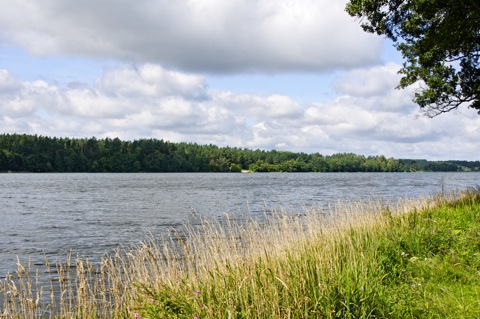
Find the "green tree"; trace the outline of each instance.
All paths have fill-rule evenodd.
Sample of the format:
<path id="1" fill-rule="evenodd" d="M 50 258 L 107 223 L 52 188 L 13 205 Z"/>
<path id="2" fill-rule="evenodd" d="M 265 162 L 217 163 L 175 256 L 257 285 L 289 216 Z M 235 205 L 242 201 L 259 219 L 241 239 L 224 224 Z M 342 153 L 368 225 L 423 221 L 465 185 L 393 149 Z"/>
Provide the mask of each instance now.
<path id="1" fill-rule="evenodd" d="M 238 172 L 245 168 L 259 172 L 355 172 L 366 171 L 370 172 L 403 171 L 438 171 L 471 170 L 480 171 L 480 162 L 457 161 L 435 162 L 424 160 L 397 160 L 380 156 L 365 156 L 348 153 L 324 156 L 317 153 L 311 154 L 276 151 L 253 150 L 186 143 L 174 143 L 152 139 L 144 139 L 133 142 L 107 138 L 98 140 L 94 137 L 89 139 L 54 138 L 22 134 L 0 134 L 0 172 L 9 171 L 56 172 Z"/>
<path id="2" fill-rule="evenodd" d="M 242 170 L 241 166 L 238 164 L 234 164 L 233 162 L 230 166 L 230 172 L 241 172 Z"/>
<path id="3" fill-rule="evenodd" d="M 405 61 L 399 73 L 403 75 L 398 88 L 404 88 L 420 81 L 422 85 L 420 89 L 416 91 L 414 101 L 420 106 L 427 116 L 433 117 L 446 112 L 456 109 L 461 105 L 466 105 L 480 111 L 480 72 L 479 68 L 480 50 L 480 4 L 478 0 L 350 0 L 346 7 L 346 11 L 352 16 L 360 18 L 363 29 L 368 32 L 384 35 L 394 41 L 396 47 L 404 57 Z"/>

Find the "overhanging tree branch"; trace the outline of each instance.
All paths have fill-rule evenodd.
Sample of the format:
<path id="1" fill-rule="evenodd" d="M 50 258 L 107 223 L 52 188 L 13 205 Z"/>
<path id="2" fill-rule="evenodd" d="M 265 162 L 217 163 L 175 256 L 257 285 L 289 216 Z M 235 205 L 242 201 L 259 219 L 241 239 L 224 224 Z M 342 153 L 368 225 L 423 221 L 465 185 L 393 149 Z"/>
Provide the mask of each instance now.
<path id="1" fill-rule="evenodd" d="M 361 19 L 362 28 L 366 31 L 386 36 L 396 42 L 395 46 L 402 54 L 405 60 L 403 67 L 399 73 L 403 74 L 399 87 L 403 88 L 421 81 L 427 86 L 416 93 L 414 101 L 428 114 L 438 115 L 452 111 L 463 105 L 480 111 L 480 5 L 474 0 L 438 0 L 422 1 L 388 0 L 350 0 L 346 7 L 346 11 L 351 15 Z"/>

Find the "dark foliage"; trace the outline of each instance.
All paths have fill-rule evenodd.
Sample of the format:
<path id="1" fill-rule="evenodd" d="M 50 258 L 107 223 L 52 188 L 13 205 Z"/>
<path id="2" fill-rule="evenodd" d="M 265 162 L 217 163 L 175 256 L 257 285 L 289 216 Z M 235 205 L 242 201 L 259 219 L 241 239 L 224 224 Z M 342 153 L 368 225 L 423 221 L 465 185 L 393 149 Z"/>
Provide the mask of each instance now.
<path id="1" fill-rule="evenodd" d="M 480 162 L 455 161 L 441 162 L 434 162 L 423 160 L 397 160 L 380 156 L 365 156 L 348 153 L 325 156 L 318 153 L 311 154 L 276 151 L 255 150 L 188 143 L 175 143 L 154 139 L 143 139 L 132 141 L 123 141 L 117 138 L 96 139 L 95 137 L 82 139 L 47 137 L 34 135 L 4 134 L 0 136 L 0 171 L 27 172 L 238 172 L 245 170 L 260 172 L 393 172 L 416 171 L 447 171 L 480 170 Z"/>
<path id="2" fill-rule="evenodd" d="M 395 0 L 350 0 L 345 10 L 351 15 L 361 19 L 361 25 L 366 32 L 376 33 L 387 37 L 394 41 L 396 47 L 402 54 L 405 61 L 400 71 L 403 75 L 399 87 L 404 88 L 415 83 L 421 83 L 421 87 L 416 90 L 414 101 L 431 117 L 457 109 L 461 104 L 476 109 L 480 113 L 480 3 L 476 0 L 419 0 L 415 1 Z"/>

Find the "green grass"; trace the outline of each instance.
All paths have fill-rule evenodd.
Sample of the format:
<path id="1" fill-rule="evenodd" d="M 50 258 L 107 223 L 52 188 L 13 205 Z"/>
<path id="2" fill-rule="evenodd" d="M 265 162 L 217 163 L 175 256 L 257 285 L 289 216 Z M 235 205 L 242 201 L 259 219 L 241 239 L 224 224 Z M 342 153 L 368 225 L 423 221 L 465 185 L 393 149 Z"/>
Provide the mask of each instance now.
<path id="1" fill-rule="evenodd" d="M 378 249 L 376 261 L 385 275 L 382 285 L 386 288 L 385 300 L 391 309 L 386 315 L 391 318 L 409 317 L 414 318 L 480 318 L 480 208 L 478 194 L 472 195 L 454 203 L 445 203 L 435 208 L 421 211 L 415 211 L 392 219 L 388 224 L 390 228 Z"/>
<path id="2" fill-rule="evenodd" d="M 76 289 L 66 288 L 62 293 L 70 303 L 44 305 L 50 312 L 41 311 L 42 304 L 30 307 L 33 293 L 19 292 L 8 279 L 3 286 L 3 292 L 23 296 L 25 300 L 16 301 L 12 299 L 4 307 L 13 318 L 33 318 L 35 314 L 60 313 L 62 318 L 190 318 L 303 318 L 480 318 L 480 191 L 475 190 L 388 205 L 378 202 L 343 204 L 335 206 L 327 216 L 318 210 L 306 212 L 305 216 L 293 216 L 283 213 L 269 217 L 265 223 L 251 222 L 239 225 L 230 219 L 226 225 L 207 221 L 195 230 L 186 227 L 185 232 L 159 242 L 153 240 L 133 249 L 126 249 L 104 259 L 100 271 L 93 271 L 87 262 L 77 261 Z M 15 313 L 12 303 L 18 305 L 22 312 Z"/>
<path id="3" fill-rule="evenodd" d="M 281 239 L 277 232 L 287 231 L 285 245 L 270 242 L 263 245 L 264 252 L 234 260 L 223 261 L 221 255 L 194 272 L 188 271 L 169 284 L 141 285 L 140 304 L 137 310 L 142 318 L 369 318 L 480 318 L 480 199 L 477 192 L 469 192 L 460 199 L 446 200 L 437 199 L 435 205 L 425 208 L 418 208 L 406 213 L 391 213 L 388 209 L 361 217 L 357 216 L 347 223 L 342 223 L 337 227 L 314 227 L 306 238 L 295 240 L 295 234 L 300 228 L 290 229 L 292 221 L 286 226 L 287 230 L 278 228 L 274 231 L 277 239 Z"/>

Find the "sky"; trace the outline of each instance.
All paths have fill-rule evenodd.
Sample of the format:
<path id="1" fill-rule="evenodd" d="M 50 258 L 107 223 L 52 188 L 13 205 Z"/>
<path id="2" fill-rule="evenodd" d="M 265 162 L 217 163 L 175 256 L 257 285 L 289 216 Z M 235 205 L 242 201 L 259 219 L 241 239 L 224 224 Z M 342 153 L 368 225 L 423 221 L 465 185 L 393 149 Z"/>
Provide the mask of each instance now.
<path id="1" fill-rule="evenodd" d="M 480 160 L 478 138 L 480 134 L 480 116 L 468 107 L 432 118 L 425 117 L 412 100 L 417 84 L 401 91 L 395 88 L 399 84 L 402 58 L 388 39 L 363 32 L 359 21 L 345 13 L 345 0 L 132 0 L 0 0 L 0 133 L 22 133 L 61 137 L 118 137 L 123 140 L 153 138 L 172 141 L 256 149 L 328 154 L 345 152 L 368 156 L 383 155 L 387 157 L 438 160 Z"/>

